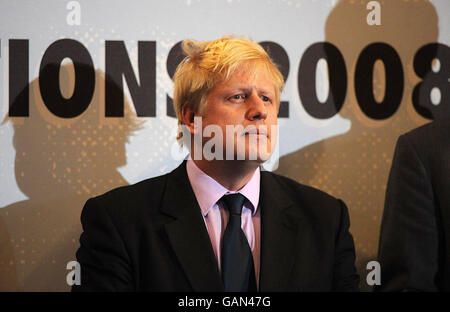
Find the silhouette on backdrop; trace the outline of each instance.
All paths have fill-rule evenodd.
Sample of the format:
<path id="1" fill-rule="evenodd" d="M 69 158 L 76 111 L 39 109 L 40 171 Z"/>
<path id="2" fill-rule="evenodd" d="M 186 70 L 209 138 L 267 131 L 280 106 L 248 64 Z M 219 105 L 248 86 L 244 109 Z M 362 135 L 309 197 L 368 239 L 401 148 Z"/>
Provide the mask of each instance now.
<path id="1" fill-rule="evenodd" d="M 95 74 L 95 90 L 89 106 L 82 114 L 74 118 L 60 118 L 49 112 L 42 99 L 39 87 L 39 78 L 29 83 L 29 117 L 8 117 L 4 122 L 12 122 L 14 130 L 14 147 L 16 151 L 15 166 L 15 174 L 18 187 L 29 198 L 0 209 L 0 289 L 4 291 L 66 291 L 70 289 L 66 282 L 66 275 L 70 272 L 65 268 L 68 262 L 76 259 L 75 255 L 81 231 L 80 214 L 86 199 L 127 183 L 116 168 L 126 165 L 125 145 L 129 136 L 135 131 L 139 129 L 140 125 L 125 100 L 125 118 L 104 118 L 105 97 L 104 92 L 105 81 L 104 74 L 97 70 Z M 75 70 L 73 64 L 61 66 L 59 74 L 61 94 L 67 99 L 72 96 L 75 84 Z M 49 78 L 40 76 L 41 81 Z M 59 66 L 59 64 L 51 64 L 47 66 Z"/>
<path id="2" fill-rule="evenodd" d="M 317 142 L 285 156 L 281 157 L 277 173 L 323 190 L 347 203 L 350 211 L 351 231 L 354 237 L 357 259 L 356 263 L 361 280 L 361 290 L 370 290 L 365 278 L 368 272 L 365 267 L 369 261 L 377 259 L 378 240 L 387 179 L 396 141 L 399 135 L 411 129 L 430 121 L 419 115 L 414 109 L 411 99 L 413 88 L 422 80 L 414 73 L 413 62 L 415 53 L 425 44 L 438 41 L 438 18 L 434 6 L 427 1 L 384 1 L 381 5 L 381 26 L 371 26 L 366 23 L 366 17 L 369 12 L 366 8 L 367 1 L 357 1 L 345 0 L 338 2 L 328 17 L 325 27 L 325 41 L 334 44 L 342 54 L 346 64 L 348 81 L 345 101 L 339 113 L 341 117 L 351 120 L 351 129 L 346 133 Z M 356 64 L 359 56 L 366 46 L 376 42 L 382 42 L 391 45 L 399 55 L 403 71 L 404 85 L 401 102 L 398 108 L 391 117 L 381 120 L 371 119 L 364 114 L 359 106 L 356 98 L 354 81 Z M 377 102 L 382 102 L 385 94 L 385 70 L 383 65 L 375 63 L 373 75 L 373 95 Z"/>

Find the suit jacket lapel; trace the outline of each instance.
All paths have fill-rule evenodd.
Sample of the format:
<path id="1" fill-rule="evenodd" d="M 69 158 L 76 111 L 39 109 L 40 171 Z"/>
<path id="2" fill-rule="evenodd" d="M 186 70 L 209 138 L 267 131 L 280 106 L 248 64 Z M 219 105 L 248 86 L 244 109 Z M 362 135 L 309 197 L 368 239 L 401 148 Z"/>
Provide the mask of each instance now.
<path id="1" fill-rule="evenodd" d="M 294 264 L 294 250 L 298 251 L 298 233 L 300 217 L 293 203 L 289 198 L 289 196 L 283 189 L 276 176 L 270 173 L 262 171 L 261 174 L 260 204 L 261 212 L 261 229 L 260 282 L 259 287 L 260 291 L 281 291 L 286 290 L 286 284 Z"/>
<path id="2" fill-rule="evenodd" d="M 173 249 L 194 291 L 223 291 L 223 285 L 220 276 L 217 263 L 207 230 L 197 201 L 186 172 L 186 159 L 182 164 L 168 175 L 167 181 L 161 208 L 162 212 L 175 218 L 175 220 L 165 225 L 165 229 Z"/>

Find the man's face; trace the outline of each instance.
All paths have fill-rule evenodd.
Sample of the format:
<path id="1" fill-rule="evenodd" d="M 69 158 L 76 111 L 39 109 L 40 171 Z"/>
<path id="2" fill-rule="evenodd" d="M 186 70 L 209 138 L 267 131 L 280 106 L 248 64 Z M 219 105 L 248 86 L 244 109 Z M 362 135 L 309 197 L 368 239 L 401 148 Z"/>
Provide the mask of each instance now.
<path id="1" fill-rule="evenodd" d="M 214 124 L 221 129 L 223 136 L 223 159 L 229 159 L 226 154 L 228 140 L 228 156 L 230 147 L 234 147 L 232 153 L 235 159 L 255 160 L 259 163 L 266 161 L 272 153 L 277 139 L 277 117 L 279 104 L 276 98 L 275 88 L 268 71 L 262 66 L 258 66 L 253 74 L 249 74 L 239 69 L 225 81 L 218 84 L 208 93 L 202 118 L 202 129 Z M 230 144 L 230 138 L 227 134 L 227 126 L 236 128 L 231 136 L 234 137 L 234 144 Z M 203 137 L 203 145 L 208 141 L 212 137 Z"/>

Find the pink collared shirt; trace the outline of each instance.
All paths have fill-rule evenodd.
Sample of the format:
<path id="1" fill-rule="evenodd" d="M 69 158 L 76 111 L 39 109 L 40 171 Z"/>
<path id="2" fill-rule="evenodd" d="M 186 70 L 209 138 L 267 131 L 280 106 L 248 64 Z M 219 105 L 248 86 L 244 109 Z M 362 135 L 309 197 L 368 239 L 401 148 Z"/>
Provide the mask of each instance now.
<path id="1" fill-rule="evenodd" d="M 247 184 L 238 191 L 230 191 L 224 187 L 197 167 L 193 160 L 189 157 L 187 161 L 186 168 L 189 180 L 199 204 L 208 232 L 218 265 L 219 271 L 221 273 L 221 246 L 222 238 L 228 222 L 228 213 L 219 200 L 224 194 L 240 193 L 246 197 L 243 208 L 241 218 L 241 226 L 243 231 L 246 236 L 252 251 L 255 269 L 257 286 L 259 290 L 260 241 L 260 209 L 258 209 L 260 186 L 260 171 L 259 166 L 255 171 L 252 177 Z"/>

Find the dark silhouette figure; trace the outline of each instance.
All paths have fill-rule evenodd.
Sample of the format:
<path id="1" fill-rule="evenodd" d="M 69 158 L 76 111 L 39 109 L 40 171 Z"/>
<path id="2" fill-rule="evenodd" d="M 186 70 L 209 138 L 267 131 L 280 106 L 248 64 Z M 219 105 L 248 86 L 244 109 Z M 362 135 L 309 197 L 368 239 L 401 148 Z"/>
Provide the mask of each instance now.
<path id="1" fill-rule="evenodd" d="M 125 145 L 129 136 L 140 126 L 125 100 L 125 118 L 104 118 L 104 97 L 105 77 L 100 71 L 95 71 L 95 89 L 90 105 L 81 115 L 68 119 L 56 117 L 47 109 L 42 99 L 39 87 L 39 78 L 29 83 L 29 117 L 7 118 L 4 122 L 12 122 L 14 129 L 14 147 L 16 151 L 15 168 L 16 181 L 20 189 L 29 199 L 0 208 L 0 290 L 11 291 L 66 291 L 70 289 L 65 276 L 70 272 L 65 268 L 68 262 L 74 260 L 81 232 L 80 212 L 87 199 L 127 183 L 116 168 L 126 164 Z M 62 95 L 69 99 L 73 93 L 75 72 L 73 65 L 63 65 L 60 70 L 60 87 Z M 59 66 L 58 63 L 47 66 Z M 41 81 L 48 77 L 40 77 Z"/>

